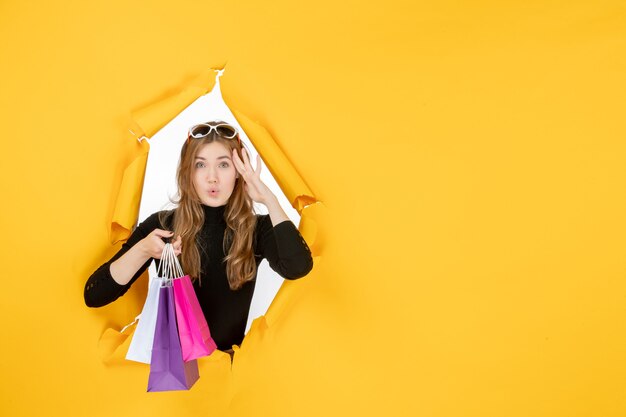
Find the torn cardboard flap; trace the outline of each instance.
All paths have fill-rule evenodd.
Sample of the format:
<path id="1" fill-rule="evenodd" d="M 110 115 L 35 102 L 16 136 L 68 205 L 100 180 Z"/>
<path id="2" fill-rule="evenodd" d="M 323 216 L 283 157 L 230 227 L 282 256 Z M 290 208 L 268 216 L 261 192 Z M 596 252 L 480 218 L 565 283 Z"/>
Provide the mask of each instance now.
<path id="1" fill-rule="evenodd" d="M 144 142 L 140 144 L 140 149 L 135 159 L 125 168 L 116 201 L 112 218 L 109 236 L 112 244 L 115 244 L 120 241 L 124 241 L 128 239 L 137 220 L 137 216 L 140 202 L 144 177 L 148 154 L 148 145 Z"/>
<path id="2" fill-rule="evenodd" d="M 215 74 L 217 70 L 211 68 L 198 76 L 178 94 L 156 101 L 150 105 L 134 111 L 131 115 L 133 122 L 129 129 L 139 131 L 136 133 L 150 137 L 157 132 L 171 120 L 199 97 L 212 90 L 215 85 Z"/>

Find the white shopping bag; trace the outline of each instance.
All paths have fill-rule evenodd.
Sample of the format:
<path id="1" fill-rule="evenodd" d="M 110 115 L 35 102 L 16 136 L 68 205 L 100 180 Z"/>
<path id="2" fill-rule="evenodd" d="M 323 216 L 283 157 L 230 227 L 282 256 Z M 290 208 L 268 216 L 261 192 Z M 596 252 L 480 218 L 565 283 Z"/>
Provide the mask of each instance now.
<path id="1" fill-rule="evenodd" d="M 139 320 L 131 341 L 126 357 L 126 359 L 149 364 L 151 361 L 153 341 L 154 337 L 156 324 L 160 290 L 162 279 L 158 277 L 150 278 L 149 288 L 146 299 L 141 314 L 138 316 Z"/>

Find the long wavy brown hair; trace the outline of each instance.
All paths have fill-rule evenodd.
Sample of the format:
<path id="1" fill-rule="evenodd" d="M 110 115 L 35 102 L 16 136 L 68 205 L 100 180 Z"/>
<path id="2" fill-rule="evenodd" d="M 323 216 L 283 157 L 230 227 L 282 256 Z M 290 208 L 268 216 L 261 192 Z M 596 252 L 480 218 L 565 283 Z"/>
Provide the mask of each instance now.
<path id="1" fill-rule="evenodd" d="M 177 209 L 163 212 L 158 216 L 162 225 L 172 224 L 170 216 L 174 215 L 172 229 L 174 236 L 181 236 L 183 250 L 179 258 L 184 271 L 194 281 L 198 279 L 201 286 L 201 268 L 200 247 L 204 248 L 204 243 L 200 241 L 199 234 L 205 219 L 201 201 L 195 190 L 193 183 L 193 173 L 195 158 L 202 146 L 216 141 L 224 145 L 230 154 L 234 148 L 243 161 L 242 149 L 238 135 L 230 140 L 219 135 L 215 129 L 206 137 L 201 139 L 188 139 L 182 147 L 177 173 L 178 197 L 173 202 L 177 204 Z M 245 282 L 252 280 L 256 274 L 256 263 L 254 258 L 253 245 L 254 232 L 256 225 L 256 217 L 253 211 L 253 202 L 245 190 L 243 179 L 240 174 L 235 183 L 234 189 L 226 205 L 224 216 L 226 224 L 223 243 L 226 263 L 226 270 L 230 288 L 237 291 Z M 207 122 L 212 125 L 226 122 L 220 121 Z M 217 259 L 212 261 L 223 262 Z"/>

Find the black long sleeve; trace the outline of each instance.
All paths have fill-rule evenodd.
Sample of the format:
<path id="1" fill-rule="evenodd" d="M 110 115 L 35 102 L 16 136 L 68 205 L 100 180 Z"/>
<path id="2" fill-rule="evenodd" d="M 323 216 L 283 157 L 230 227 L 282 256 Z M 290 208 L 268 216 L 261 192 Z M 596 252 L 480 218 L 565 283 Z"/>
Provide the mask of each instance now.
<path id="1" fill-rule="evenodd" d="M 262 257 L 268 260 L 270 267 L 284 278 L 292 280 L 303 277 L 309 273 L 313 266 L 313 262 L 310 250 L 305 241 L 292 221 L 286 220 L 273 226 L 269 215 L 261 215 L 257 221 L 257 233 L 259 233 L 258 252 L 262 254 Z"/>
<path id="2" fill-rule="evenodd" d="M 230 349 L 233 344 L 240 343 L 243 338 L 250 306 L 257 278 L 247 282 L 238 290 L 230 290 L 226 273 L 226 263 L 223 259 L 225 255 L 222 244 L 226 226 L 223 217 L 225 206 L 211 207 L 202 205 L 205 211 L 205 223 L 198 236 L 204 247 L 200 250 L 201 260 L 201 279 L 194 281 L 194 288 L 212 335 L 220 350 Z M 267 259 L 271 268 L 285 279 L 295 280 L 309 274 L 313 266 L 312 256 L 308 246 L 293 222 L 287 220 L 273 226 L 269 215 L 257 215 L 257 220 L 253 243 L 253 247 L 257 269 L 262 259 Z M 126 285 L 121 285 L 114 281 L 110 272 L 110 264 L 127 252 L 131 247 L 144 238 L 156 228 L 170 230 L 166 225 L 160 225 L 157 212 L 138 225 L 122 248 L 109 260 L 100 266 L 87 281 L 84 294 L 86 306 L 99 307 L 107 304 L 122 296 L 148 267 L 152 258 L 143 265 Z"/>
<path id="3" fill-rule="evenodd" d="M 113 278 L 110 272 L 110 265 L 116 260 L 126 253 L 129 249 L 152 232 L 156 228 L 161 228 L 158 218 L 158 211 L 147 218 L 135 228 L 128 240 L 124 243 L 118 252 L 110 259 L 99 267 L 90 277 L 86 283 L 84 291 L 84 297 L 86 305 L 90 307 L 101 307 L 114 301 L 121 296 L 125 294 L 130 287 L 143 273 L 149 266 L 153 259 L 152 257 L 141 267 L 126 285 L 119 285 Z"/>

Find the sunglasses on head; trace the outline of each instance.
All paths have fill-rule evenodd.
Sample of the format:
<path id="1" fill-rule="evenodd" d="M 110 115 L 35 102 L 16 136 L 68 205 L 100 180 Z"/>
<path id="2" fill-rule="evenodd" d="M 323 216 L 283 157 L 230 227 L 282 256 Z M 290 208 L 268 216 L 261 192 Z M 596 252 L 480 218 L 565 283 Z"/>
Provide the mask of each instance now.
<path id="1" fill-rule="evenodd" d="M 230 125 L 225 123 L 221 123 L 216 125 L 211 125 L 206 123 L 202 123 L 192 126 L 189 130 L 188 137 L 187 141 L 192 138 L 197 139 L 201 139 L 208 136 L 214 129 L 219 136 L 228 139 L 233 139 L 237 136 L 238 132 L 236 128 Z M 238 138 L 238 139 L 240 143 L 240 139 Z"/>

